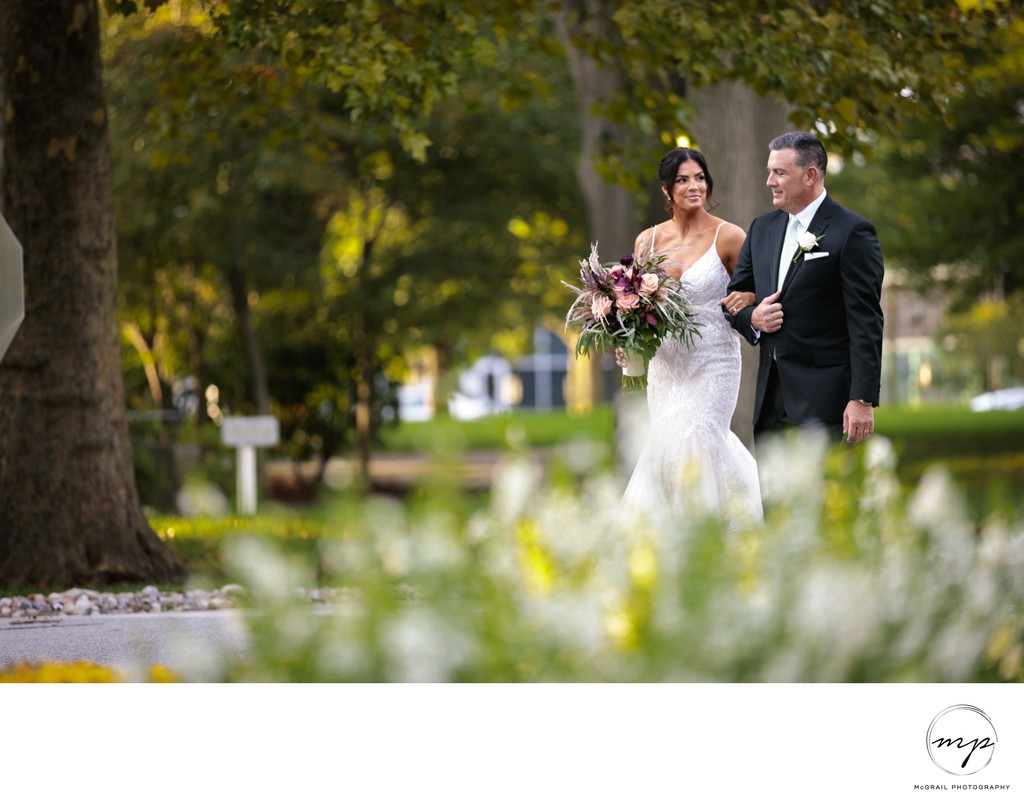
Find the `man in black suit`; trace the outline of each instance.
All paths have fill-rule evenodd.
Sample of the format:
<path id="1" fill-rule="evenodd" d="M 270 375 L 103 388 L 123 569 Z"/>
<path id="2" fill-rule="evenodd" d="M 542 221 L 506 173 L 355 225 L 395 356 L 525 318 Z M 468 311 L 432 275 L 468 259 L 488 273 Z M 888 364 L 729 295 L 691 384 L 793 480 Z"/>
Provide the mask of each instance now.
<path id="1" fill-rule="evenodd" d="M 792 426 L 824 428 L 851 443 L 863 441 L 874 429 L 873 407 L 879 404 L 883 318 L 880 301 L 884 262 L 873 224 L 835 202 L 824 190 L 827 156 L 819 139 L 808 132 L 793 132 L 779 136 L 769 144 L 768 181 L 775 210 L 757 218 L 751 223 L 722 306 L 734 327 L 748 342 L 761 347 L 754 413 L 754 438 Z M 735 292 L 755 292 L 755 303 L 744 307 Z"/>

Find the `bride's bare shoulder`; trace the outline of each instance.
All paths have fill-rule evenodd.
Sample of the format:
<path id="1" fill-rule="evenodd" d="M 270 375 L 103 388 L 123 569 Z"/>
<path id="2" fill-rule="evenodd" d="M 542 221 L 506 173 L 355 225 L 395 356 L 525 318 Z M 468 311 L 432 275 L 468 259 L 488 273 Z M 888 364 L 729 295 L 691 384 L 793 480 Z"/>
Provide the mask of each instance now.
<path id="1" fill-rule="evenodd" d="M 668 235 L 671 232 L 665 228 L 673 222 L 670 219 L 663 222 L 657 223 L 645 229 L 638 234 L 635 241 L 637 245 L 644 244 L 648 244 L 657 236 L 659 243 L 663 237 Z"/>
<path id="2" fill-rule="evenodd" d="M 718 237 L 719 245 L 731 248 L 735 247 L 737 251 L 742 244 L 746 236 L 744 230 L 735 224 L 722 219 Z"/>
<path id="3" fill-rule="evenodd" d="M 718 236 L 717 249 L 719 256 L 731 275 L 734 268 L 746 236 L 742 228 L 734 224 L 723 220 Z"/>
<path id="4" fill-rule="evenodd" d="M 642 248 L 649 247 L 654 236 L 656 225 L 643 230 L 636 236 L 634 247 L 634 253 L 639 253 Z"/>

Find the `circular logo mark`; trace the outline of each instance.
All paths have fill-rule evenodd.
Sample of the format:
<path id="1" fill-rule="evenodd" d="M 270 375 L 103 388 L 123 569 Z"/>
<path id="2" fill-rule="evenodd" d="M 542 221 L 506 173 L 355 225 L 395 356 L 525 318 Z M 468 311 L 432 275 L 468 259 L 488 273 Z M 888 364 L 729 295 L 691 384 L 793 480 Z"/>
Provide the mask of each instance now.
<path id="1" fill-rule="evenodd" d="M 937 767 L 952 775 L 971 775 L 983 769 L 991 761 L 997 740 L 997 734 L 989 717 L 978 708 L 968 705 L 954 705 L 940 712 L 932 721 L 928 729 L 926 739 L 929 755 Z"/>

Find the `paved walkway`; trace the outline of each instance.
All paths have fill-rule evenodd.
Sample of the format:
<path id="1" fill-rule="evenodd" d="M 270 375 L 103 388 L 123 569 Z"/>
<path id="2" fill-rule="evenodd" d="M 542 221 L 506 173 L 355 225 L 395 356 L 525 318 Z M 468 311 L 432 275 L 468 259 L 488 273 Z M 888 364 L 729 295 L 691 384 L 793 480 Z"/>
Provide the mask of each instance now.
<path id="1" fill-rule="evenodd" d="M 173 669 L 180 669 L 185 663 L 206 660 L 216 661 L 225 655 L 244 655 L 248 647 L 239 609 L 183 613 L 137 613 L 90 616 L 61 616 L 53 621 L 22 622 L 7 620 L 0 623 L 0 668 L 6 668 L 16 662 L 69 662 L 87 660 L 128 672 L 159 663 Z"/>

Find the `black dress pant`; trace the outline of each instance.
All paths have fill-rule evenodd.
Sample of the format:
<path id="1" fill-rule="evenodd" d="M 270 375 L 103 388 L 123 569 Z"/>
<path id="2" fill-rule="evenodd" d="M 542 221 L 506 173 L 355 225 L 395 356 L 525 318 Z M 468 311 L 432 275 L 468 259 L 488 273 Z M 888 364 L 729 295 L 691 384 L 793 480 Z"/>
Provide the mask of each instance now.
<path id="1" fill-rule="evenodd" d="M 754 426 L 755 444 L 759 437 L 772 433 L 776 433 L 795 428 L 800 428 L 809 430 L 823 429 L 829 434 L 829 440 L 837 442 L 846 440 L 842 430 L 842 423 L 837 424 L 819 421 L 795 423 L 788 418 L 782 387 L 776 361 L 772 359 L 764 398 L 758 420 Z"/>
<path id="2" fill-rule="evenodd" d="M 786 411 L 776 362 L 772 358 L 764 398 L 758 420 L 754 426 L 755 437 L 761 434 L 781 431 L 796 426 L 786 420 Z"/>

